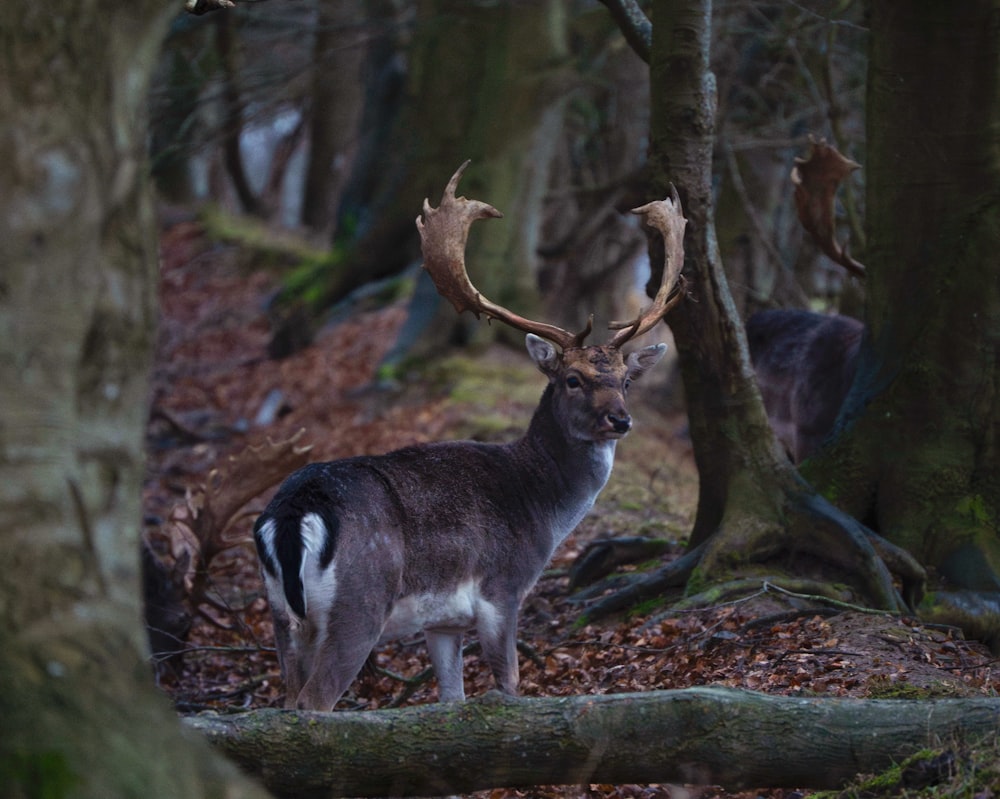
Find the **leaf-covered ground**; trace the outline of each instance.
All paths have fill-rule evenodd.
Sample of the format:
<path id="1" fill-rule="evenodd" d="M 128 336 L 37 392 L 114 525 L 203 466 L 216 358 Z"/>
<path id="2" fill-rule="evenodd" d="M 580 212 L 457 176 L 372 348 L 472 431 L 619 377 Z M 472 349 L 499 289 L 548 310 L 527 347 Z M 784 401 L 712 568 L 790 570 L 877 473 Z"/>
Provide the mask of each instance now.
<path id="1" fill-rule="evenodd" d="M 375 370 L 405 313 L 402 304 L 380 309 L 356 308 L 339 323 L 323 329 L 314 346 L 280 362 L 267 358 L 267 302 L 277 285 L 276 270 L 238 246 L 210 241 L 196 220 L 171 224 L 162 237 L 161 319 L 148 435 L 149 465 L 144 494 L 147 536 L 168 563 L 185 548 L 198 549 L 185 535 L 202 486 L 224 494 L 226 465 L 253 446 L 288 439 L 301 429 L 315 460 L 384 451 L 415 442 L 457 437 L 503 440 L 515 436 L 527 422 L 544 382 L 522 354 L 499 348 L 475 356 L 450 356 L 390 389 L 372 386 Z M 651 384 L 635 390 L 636 431 L 620 445 L 614 476 L 593 511 L 561 548 L 522 611 L 521 693 L 536 696 L 620 692 L 714 684 L 792 695 L 884 696 L 995 696 L 1000 677 L 990 652 L 949 629 L 927 627 L 914 620 L 856 611 L 825 614 L 801 611 L 795 599 L 772 591 L 747 601 L 691 613 L 669 612 L 666 604 L 598 625 L 577 626 L 580 605 L 567 595 L 567 569 L 589 541 L 604 537 L 647 535 L 671 540 L 667 558 L 679 553 L 695 507 L 697 479 L 681 415 L 671 410 L 662 385 Z M 208 600 L 195 621 L 181 667 L 162 671 L 160 685 L 183 713 L 207 709 L 234 710 L 280 705 L 282 689 L 262 587 L 249 541 L 253 515 L 266 503 L 267 493 L 252 501 L 226 535 L 235 545 L 211 561 Z M 427 677 L 428 661 L 419 640 L 386 645 L 341 703 L 344 708 L 366 709 L 435 700 L 436 684 Z M 711 797 L 727 795 L 710 786 L 578 786 L 567 788 L 484 792 L 481 796 Z M 491 680 L 472 650 L 466 659 L 466 691 L 474 695 L 490 689 Z M 789 795 L 761 786 L 767 796 Z"/>

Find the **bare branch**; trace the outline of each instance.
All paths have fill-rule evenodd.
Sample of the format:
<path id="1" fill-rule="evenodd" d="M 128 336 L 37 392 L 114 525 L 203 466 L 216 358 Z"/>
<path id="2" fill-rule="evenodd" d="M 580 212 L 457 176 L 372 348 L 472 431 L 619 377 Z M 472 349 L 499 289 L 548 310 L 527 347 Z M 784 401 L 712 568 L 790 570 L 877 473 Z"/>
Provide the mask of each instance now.
<path id="1" fill-rule="evenodd" d="M 650 62 L 652 42 L 652 24 L 643 11 L 636 0 L 600 0 L 608 9 L 632 50 L 646 63 Z"/>
<path id="2" fill-rule="evenodd" d="M 185 0 L 184 7 L 186 12 L 196 15 L 201 15 L 213 11 L 223 9 L 227 9 L 235 7 L 233 0 Z"/>

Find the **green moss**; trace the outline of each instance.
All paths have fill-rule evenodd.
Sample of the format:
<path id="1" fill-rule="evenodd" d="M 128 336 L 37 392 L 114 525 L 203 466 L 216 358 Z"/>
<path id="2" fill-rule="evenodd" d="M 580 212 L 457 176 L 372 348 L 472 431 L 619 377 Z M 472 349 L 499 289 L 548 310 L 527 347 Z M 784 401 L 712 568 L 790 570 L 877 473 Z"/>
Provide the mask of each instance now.
<path id="1" fill-rule="evenodd" d="M 810 795 L 813 799 L 874 799 L 902 797 L 909 799 L 973 799 L 977 797 L 992 796 L 1000 776 L 1000 750 L 996 734 L 975 740 L 963 742 L 955 741 L 936 749 L 922 749 L 877 775 L 860 777 L 842 790 L 821 792 Z"/>
<path id="2" fill-rule="evenodd" d="M 451 385 L 450 398 L 456 402 L 465 402 L 487 407 L 497 407 L 497 400 L 528 406 L 533 410 L 543 391 L 545 381 L 528 361 L 511 363 L 498 363 L 490 359 L 478 359 L 467 357 L 455 356 L 442 360 L 436 368 L 446 375 Z"/>
<path id="3" fill-rule="evenodd" d="M 649 599 L 642 602 L 638 603 L 629 610 L 629 616 L 642 616 L 651 615 L 661 610 L 669 604 L 665 597 L 660 596 Z"/>
<path id="4" fill-rule="evenodd" d="M 0 759 L 0 785 L 4 785 L 11 794 L 24 796 L 30 799 L 59 799 L 70 794 L 73 789 L 81 782 L 80 777 L 70 767 L 64 754 L 57 751 L 27 752 L 19 750 Z"/>
<path id="5" fill-rule="evenodd" d="M 960 498 L 956 504 L 956 511 L 960 516 L 969 517 L 977 525 L 992 525 L 992 516 L 985 500 L 981 494 L 971 495 Z"/>
<path id="6" fill-rule="evenodd" d="M 664 539 L 668 545 L 683 532 L 659 517 L 641 522 L 635 529 L 635 535 L 659 539 Z"/>
<path id="7" fill-rule="evenodd" d="M 215 241 L 233 243 L 254 256 L 254 260 L 262 260 L 267 263 L 284 264 L 322 260 L 327 252 L 313 246 L 301 238 L 289 233 L 276 231 L 255 217 L 230 214 L 216 205 L 207 205 L 201 211 L 200 220 L 208 237 Z"/>
<path id="8" fill-rule="evenodd" d="M 692 571 L 686 584 L 684 592 L 686 596 L 692 596 L 700 594 L 707 589 L 710 583 L 705 578 L 700 566 L 696 566 Z"/>
<path id="9" fill-rule="evenodd" d="M 955 686 L 944 681 L 938 681 L 922 686 L 918 686 L 904 682 L 892 681 L 887 677 L 879 675 L 873 677 L 869 680 L 865 690 L 865 697 L 873 699 L 898 699 L 902 700 L 921 699 L 954 698 L 958 693 Z"/>

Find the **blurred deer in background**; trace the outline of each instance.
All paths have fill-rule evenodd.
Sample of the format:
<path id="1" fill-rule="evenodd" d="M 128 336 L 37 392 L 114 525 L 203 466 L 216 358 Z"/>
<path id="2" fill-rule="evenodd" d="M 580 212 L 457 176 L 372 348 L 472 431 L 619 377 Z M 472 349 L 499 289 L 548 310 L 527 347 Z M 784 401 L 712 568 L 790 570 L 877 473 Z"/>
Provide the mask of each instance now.
<path id="1" fill-rule="evenodd" d="M 665 238 L 666 262 L 662 284 L 651 306 L 631 322 L 610 325 L 617 331 L 605 345 L 583 346 L 592 324 L 578 334 L 521 317 L 485 299 L 469 281 L 463 257 L 472 221 L 502 215 L 487 203 L 454 196 L 466 162 L 449 181 L 438 209 L 426 203 L 418 221 L 425 266 L 441 294 L 460 312 L 471 309 L 527 333 L 527 352 L 549 381 L 524 436 L 504 445 L 461 441 L 417 445 L 390 453 L 309 465 L 290 475 L 255 524 L 254 535 L 272 613 L 288 708 L 332 710 L 380 639 L 403 637 L 423 630 L 443 701 L 464 700 L 462 635 L 473 626 L 499 689 L 515 695 L 519 677 L 516 649 L 518 609 L 555 550 L 589 510 L 610 475 L 617 441 L 632 429 L 626 399 L 629 384 L 658 362 L 667 347 L 660 343 L 625 355 L 621 349 L 629 340 L 654 328 L 681 295 L 673 289 L 683 263 L 684 219 L 677 196 L 636 209 Z"/>
<path id="2" fill-rule="evenodd" d="M 864 329 L 862 322 L 844 315 L 827 315 L 794 309 L 760 311 L 751 317 L 746 326 L 749 350 L 770 424 L 793 462 L 799 464 L 818 450 L 832 431 L 841 407 L 853 382 L 857 367 L 857 357 Z M 808 159 L 797 159 L 792 175 L 798 216 L 804 228 L 828 257 L 859 278 L 866 276 L 864 266 L 853 259 L 835 239 L 834 203 L 836 191 L 842 179 L 860 166 L 821 140 L 812 142 L 812 151 Z"/>
<path id="3" fill-rule="evenodd" d="M 843 315 L 826 315 L 800 310 L 771 310 L 759 312 L 750 319 L 746 326 L 749 348 L 761 393 L 771 426 L 793 462 L 797 464 L 818 451 L 833 428 L 840 408 L 853 382 L 857 366 L 857 356 L 864 328 L 861 322 Z"/>

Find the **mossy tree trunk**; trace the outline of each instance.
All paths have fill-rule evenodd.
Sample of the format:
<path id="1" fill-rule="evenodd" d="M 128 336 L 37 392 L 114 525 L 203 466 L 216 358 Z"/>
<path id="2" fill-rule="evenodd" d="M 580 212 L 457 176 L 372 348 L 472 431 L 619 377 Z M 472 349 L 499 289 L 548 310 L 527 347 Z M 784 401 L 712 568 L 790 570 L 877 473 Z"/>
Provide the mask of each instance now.
<path id="1" fill-rule="evenodd" d="M 310 99 L 309 122 L 310 149 L 303 195 L 302 223 L 315 234 L 333 235 L 337 206 L 346 181 L 347 165 L 354 151 L 361 131 L 364 86 L 362 65 L 365 59 L 367 29 L 364 4 L 359 0 L 323 0 L 318 5 Z"/>
<path id="2" fill-rule="evenodd" d="M 920 2 L 898 4 L 886 1 L 872 3 L 866 172 L 868 241 L 867 328 L 858 375 L 840 419 L 845 429 L 836 444 L 804 467 L 808 477 L 852 516 L 871 520 L 882 535 L 912 552 L 922 563 L 937 567 L 955 586 L 987 593 L 986 602 L 996 603 L 1000 589 L 1000 438 L 1000 191 L 1000 2 L 977 0 L 955 4 Z M 980 631 L 994 637 L 1000 630 L 1000 615 L 995 613 Z"/>
<path id="3" fill-rule="evenodd" d="M 140 499 L 149 369 L 156 312 L 157 249 L 146 177 L 146 105 L 149 78 L 170 7 L 156 0 L 98 4 L 61 0 L 42 6 L 26 0 L 9 0 L 0 10 L 0 115 L 4 120 L 0 144 L 0 324 L 0 742 L 0 782 L 9 796 L 134 796 L 190 797 L 222 795 L 229 785 L 254 790 L 206 747 L 183 736 L 176 718 L 153 686 L 140 619 L 138 580 Z"/>
<path id="4" fill-rule="evenodd" d="M 784 455 L 769 426 L 751 366 L 742 322 L 735 308 L 720 261 L 712 210 L 711 169 L 714 138 L 715 86 L 709 67 L 711 4 L 708 0 L 661 0 L 655 6 L 650 66 L 653 89 L 650 160 L 654 196 L 665 196 L 670 182 L 678 187 L 687 219 L 685 275 L 689 297 L 667 316 L 677 347 L 700 483 L 697 514 L 688 557 L 652 575 L 640 579 L 590 611 L 598 615 L 680 583 L 690 596 L 718 583 L 738 582 L 750 574 L 758 587 L 763 578 L 780 583 L 801 568 L 797 559 L 804 555 L 822 566 L 812 574 L 816 582 L 796 586 L 844 598 L 833 583 L 851 585 L 854 599 L 886 609 L 903 608 L 881 555 L 888 553 L 911 594 L 924 575 L 918 565 L 825 501 L 803 480 Z"/>
<path id="5" fill-rule="evenodd" d="M 798 588 L 828 593 L 834 578 L 860 589 L 855 599 L 886 607 L 901 606 L 883 579 L 886 565 L 902 578 L 906 602 L 913 608 L 921 597 L 926 566 L 933 566 L 961 592 L 937 591 L 918 606 L 923 618 L 957 624 L 969 634 L 1000 646 L 1000 541 L 998 537 L 997 363 L 1000 338 L 1000 281 L 996 253 L 1000 244 L 1000 150 L 995 146 L 1000 114 L 1000 3 L 990 0 L 945 7 L 932 3 L 873 3 L 868 106 L 868 285 L 867 332 L 854 385 L 839 419 L 841 434 L 833 446 L 805 464 L 804 473 L 823 495 L 812 490 L 774 450 L 774 442 L 762 423 L 758 396 L 748 384 L 745 344 L 719 267 L 713 235 L 707 166 L 711 151 L 711 83 L 707 68 L 708 3 L 664 0 L 656 6 L 651 67 L 654 85 L 670 86 L 654 107 L 652 145 L 653 175 L 679 183 L 689 218 L 688 275 L 694 302 L 682 305 L 669 317 L 678 345 L 701 484 L 693 551 L 679 563 L 635 584 L 591 611 L 601 614 L 664 587 L 687 583 L 688 594 L 742 574 L 751 576 L 744 586 L 772 578 L 798 554 L 810 555 L 807 567 L 818 581 Z M 882 535 L 874 534 L 855 519 L 872 524 Z"/>
<path id="6" fill-rule="evenodd" d="M 332 276 L 321 305 L 337 301 L 365 283 L 399 273 L 420 257 L 414 221 L 426 197 L 436 206 L 447 179 L 464 160 L 473 160 L 461 188 L 466 195 L 484 198 L 504 213 L 504 220 L 474 228 L 468 247 L 468 262 L 476 285 L 491 299 L 530 315 L 538 299 L 536 252 L 550 168 L 559 139 L 565 96 L 570 77 L 566 0 L 525 3 L 470 4 L 459 0 L 423 0 L 419 5 L 412 40 L 407 52 L 408 72 L 400 108 L 380 161 L 373 166 L 377 182 L 356 241 L 341 240 L 336 246 L 344 254 L 343 263 Z M 450 308 L 440 316 L 437 336 L 432 333 L 428 349 L 438 348 L 456 323 Z M 478 336 L 508 336 L 503 325 L 475 327 Z M 438 304 L 435 295 L 428 294 L 431 315 Z M 408 328 L 405 337 L 410 345 L 414 335 Z"/>

